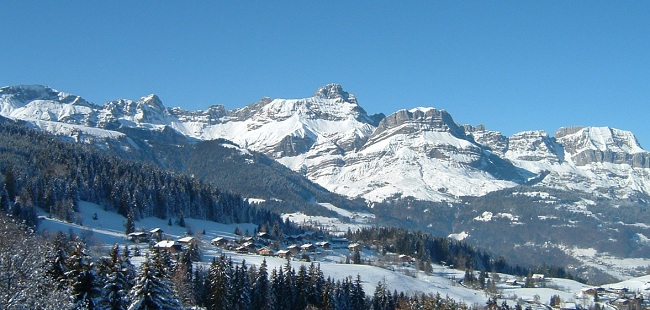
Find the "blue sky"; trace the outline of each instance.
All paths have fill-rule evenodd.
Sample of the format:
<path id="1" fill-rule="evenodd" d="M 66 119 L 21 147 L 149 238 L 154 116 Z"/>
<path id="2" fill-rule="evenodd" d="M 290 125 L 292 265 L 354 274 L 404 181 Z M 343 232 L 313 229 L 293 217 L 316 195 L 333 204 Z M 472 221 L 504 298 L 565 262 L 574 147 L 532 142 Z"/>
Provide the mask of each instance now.
<path id="1" fill-rule="evenodd" d="M 300 98 L 310 96 L 318 87 L 328 83 L 338 83 L 356 96 L 361 106 L 371 113 L 391 113 L 402 108 L 429 106 L 449 111 L 459 124 L 483 124 L 507 135 L 526 130 L 546 130 L 552 135 L 558 127 L 576 125 L 613 127 L 633 131 L 646 149 L 650 149 L 650 127 L 647 122 L 650 110 L 650 2 L 643 1 L 214 1 L 15 1 L 3 1 L 0 43 L 0 85 L 41 84 L 79 95 L 97 104 L 120 98 L 136 99 L 151 93 L 158 94 L 166 106 L 180 106 L 188 110 L 204 109 L 213 104 L 222 104 L 229 108 L 241 107 L 265 96 L 273 98 Z"/>

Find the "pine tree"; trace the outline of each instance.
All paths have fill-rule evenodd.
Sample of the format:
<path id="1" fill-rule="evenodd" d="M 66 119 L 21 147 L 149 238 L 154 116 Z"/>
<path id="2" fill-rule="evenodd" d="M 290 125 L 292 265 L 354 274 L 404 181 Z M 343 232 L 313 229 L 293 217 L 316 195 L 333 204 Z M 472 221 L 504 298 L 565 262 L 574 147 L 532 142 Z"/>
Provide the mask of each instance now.
<path id="1" fill-rule="evenodd" d="M 119 254 L 119 248 L 117 244 L 112 248 L 109 258 L 103 261 L 104 265 L 102 269 L 106 277 L 104 286 L 102 290 L 102 300 L 101 305 L 103 309 L 120 310 L 128 309 L 128 294 L 131 288 L 128 277 L 128 269 L 124 267 L 122 258 Z"/>
<path id="2" fill-rule="evenodd" d="M 231 283 L 233 275 L 232 268 L 232 264 L 227 262 L 225 256 L 222 255 L 219 259 L 214 258 L 209 270 L 210 294 L 209 299 L 210 309 L 225 310 L 229 310 L 233 307 L 229 302 L 233 299 L 230 297 L 231 291 Z"/>
<path id="3" fill-rule="evenodd" d="M 297 309 L 304 309 L 307 307 L 308 297 L 309 293 L 308 292 L 310 279 L 309 278 L 309 274 L 306 265 L 300 265 L 296 278 L 295 283 L 295 289 L 296 295 L 293 303 L 293 307 Z"/>
<path id="4" fill-rule="evenodd" d="M 279 270 L 273 269 L 271 276 L 271 303 L 273 309 L 290 309 L 291 303 L 291 295 L 286 293 L 290 292 L 290 288 L 288 288 L 288 283 L 286 279 L 286 274 L 283 272 L 281 266 Z"/>
<path id="5" fill-rule="evenodd" d="M 389 290 L 386 287 L 385 279 L 384 281 L 379 281 L 376 287 L 373 297 L 372 304 L 372 310 L 380 310 L 391 309 L 390 305 L 392 302 L 392 297 Z"/>
<path id="6" fill-rule="evenodd" d="M 351 308 L 354 309 L 361 309 L 365 308 L 365 300 L 366 296 L 361 283 L 361 278 L 359 274 L 357 274 L 357 276 L 352 287 L 351 294 Z"/>
<path id="7" fill-rule="evenodd" d="M 269 303 L 269 299 L 270 283 L 268 278 L 267 265 L 266 260 L 264 259 L 258 270 L 256 279 L 253 283 L 251 291 L 251 309 L 263 309 L 268 308 Z"/>
<path id="8" fill-rule="evenodd" d="M 88 256 L 85 252 L 83 243 L 77 242 L 72 253 L 68 259 L 67 264 L 69 270 L 65 273 L 68 283 L 72 290 L 71 293 L 74 302 L 77 308 L 82 307 L 93 309 L 95 306 L 95 299 L 99 294 L 100 292 L 96 282 L 96 276 L 93 265 L 90 261 Z"/>
<path id="9" fill-rule="evenodd" d="M 137 276 L 137 272 L 134 265 L 131 262 L 131 252 L 129 249 L 128 245 L 125 245 L 123 251 L 121 260 L 122 264 L 122 269 L 124 272 L 126 277 L 127 283 L 127 287 L 131 288 L 135 284 L 135 280 Z"/>
<path id="10" fill-rule="evenodd" d="M 140 268 L 140 272 L 135 285 L 130 291 L 129 295 L 131 302 L 127 310 L 141 310 L 156 309 L 165 310 L 182 309 L 182 304 L 171 282 L 165 278 L 152 262 L 147 255 Z"/>
<path id="11" fill-rule="evenodd" d="M 127 220 L 125 224 L 125 234 L 127 234 L 127 235 L 134 232 L 135 231 L 134 214 L 132 209 L 129 209 L 129 211 L 127 215 Z"/>
<path id="12" fill-rule="evenodd" d="M 234 275 L 234 293 L 232 296 L 236 298 L 232 303 L 235 307 L 235 309 L 242 310 L 247 310 L 254 309 L 251 306 L 251 286 L 248 278 L 247 269 L 244 261 L 241 266 L 236 269 Z"/>
<path id="13" fill-rule="evenodd" d="M 195 268 L 193 279 L 193 289 L 194 297 L 197 306 L 207 308 L 209 303 L 210 289 L 208 271 L 204 269 L 201 265 L 200 265 Z"/>
<path id="14" fill-rule="evenodd" d="M 309 285 L 310 289 L 308 292 L 308 303 L 320 309 L 323 305 L 323 300 L 322 298 L 325 285 L 325 279 L 321 269 L 320 270 L 320 265 L 316 265 L 312 263 L 309 268 Z"/>

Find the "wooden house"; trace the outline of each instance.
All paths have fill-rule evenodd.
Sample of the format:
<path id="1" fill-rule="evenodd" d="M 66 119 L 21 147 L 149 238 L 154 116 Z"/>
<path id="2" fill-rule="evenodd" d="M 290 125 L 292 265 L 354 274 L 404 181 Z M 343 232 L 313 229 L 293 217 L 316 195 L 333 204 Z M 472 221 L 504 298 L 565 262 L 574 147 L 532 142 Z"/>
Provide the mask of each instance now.
<path id="1" fill-rule="evenodd" d="M 153 246 L 154 249 L 167 251 L 173 254 L 178 253 L 182 251 L 182 247 L 178 242 L 174 241 L 166 240 L 164 240 L 157 243 Z"/>
<path id="2" fill-rule="evenodd" d="M 261 239 L 269 240 L 273 239 L 271 235 L 269 233 L 265 232 L 259 232 L 258 234 L 257 232 L 257 237 Z"/>
<path id="3" fill-rule="evenodd" d="M 196 242 L 196 240 L 194 237 L 188 236 L 186 237 L 184 237 L 177 240 L 177 242 L 183 246 L 188 246 L 191 244 Z"/>
<path id="4" fill-rule="evenodd" d="M 140 231 L 139 232 L 135 232 L 128 234 L 130 240 L 136 243 L 149 241 L 149 234 L 148 232 Z"/>
<path id="5" fill-rule="evenodd" d="M 217 237 L 211 240 L 211 244 L 217 246 L 222 247 L 226 246 L 229 242 L 229 240 L 223 237 Z"/>
<path id="6" fill-rule="evenodd" d="M 331 243 L 330 243 L 327 241 L 320 241 L 322 242 L 317 242 L 316 245 L 321 248 L 325 250 L 329 250 L 331 247 Z"/>
<path id="7" fill-rule="evenodd" d="M 273 256 L 274 254 L 273 250 L 267 247 L 263 247 L 258 250 L 258 254 L 260 255 L 267 256 Z"/>
<path id="8" fill-rule="evenodd" d="M 163 230 L 160 228 L 154 228 L 149 231 L 149 233 L 151 236 L 151 238 L 153 238 L 157 241 L 162 241 L 163 237 Z"/>
<path id="9" fill-rule="evenodd" d="M 291 252 L 291 255 L 295 255 L 299 253 L 300 251 L 300 247 L 298 245 L 294 244 L 293 244 L 288 247 L 287 248 L 288 251 Z"/>
<path id="10" fill-rule="evenodd" d="M 364 246 L 358 243 L 354 243 L 349 245 L 348 246 L 348 250 L 352 252 L 357 251 L 361 251 L 363 247 Z"/>
<path id="11" fill-rule="evenodd" d="M 277 251 L 277 256 L 281 258 L 288 258 L 292 256 L 291 251 L 287 250 L 281 250 Z"/>

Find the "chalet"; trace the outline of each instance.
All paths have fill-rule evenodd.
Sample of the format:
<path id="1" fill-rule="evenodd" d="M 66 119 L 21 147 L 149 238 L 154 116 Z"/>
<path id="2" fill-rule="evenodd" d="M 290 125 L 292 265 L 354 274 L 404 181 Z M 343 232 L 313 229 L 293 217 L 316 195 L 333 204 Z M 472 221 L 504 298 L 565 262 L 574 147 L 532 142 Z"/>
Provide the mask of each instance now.
<path id="1" fill-rule="evenodd" d="M 155 228 L 151 230 L 150 229 L 149 234 L 150 234 L 152 238 L 156 239 L 158 241 L 162 241 L 163 237 L 163 230 L 160 228 Z"/>
<path id="2" fill-rule="evenodd" d="M 317 246 L 325 250 L 329 250 L 331 247 L 331 243 L 330 243 L 326 241 L 320 241 L 322 242 L 317 242 L 316 245 Z"/>
<path id="3" fill-rule="evenodd" d="M 299 253 L 300 251 L 300 247 L 298 245 L 294 244 L 293 244 L 288 247 L 287 248 L 288 251 L 291 252 L 291 255 L 295 255 Z"/>
<path id="4" fill-rule="evenodd" d="M 332 248 L 346 248 L 349 244 L 349 240 L 346 238 L 333 238 L 329 241 L 332 246 Z"/>
<path id="5" fill-rule="evenodd" d="M 271 256 L 275 254 L 274 253 L 273 250 L 272 250 L 267 247 L 264 247 L 258 250 L 258 252 L 259 255 L 267 256 Z"/>
<path id="6" fill-rule="evenodd" d="M 414 261 L 414 260 L 411 256 L 402 254 L 398 256 L 399 260 L 404 263 L 410 263 Z"/>
<path id="7" fill-rule="evenodd" d="M 301 250 L 307 252 L 312 252 L 316 250 L 316 246 L 310 243 L 308 243 L 300 246 Z"/>
<path id="8" fill-rule="evenodd" d="M 211 242 L 212 245 L 218 246 L 222 247 L 227 245 L 229 242 L 229 240 L 223 237 L 217 237 L 211 240 Z"/>
<path id="9" fill-rule="evenodd" d="M 239 254 L 240 253 L 244 254 L 249 252 L 249 248 L 246 246 L 242 245 L 238 247 L 237 246 L 236 250 Z"/>
<path id="10" fill-rule="evenodd" d="M 196 242 L 196 239 L 193 237 L 187 236 L 189 237 L 184 237 L 177 240 L 177 242 L 183 246 L 188 246 L 191 244 Z"/>
<path id="11" fill-rule="evenodd" d="M 277 253 L 278 257 L 283 258 L 288 258 L 292 256 L 291 251 L 287 250 L 278 250 Z"/>
<path id="12" fill-rule="evenodd" d="M 154 249 L 167 251 L 171 253 L 178 253 L 182 251 L 182 246 L 177 242 L 168 240 L 164 240 L 157 243 L 153 246 Z"/>
<path id="13" fill-rule="evenodd" d="M 545 280 L 545 275 L 543 274 L 533 274 L 531 278 L 532 278 L 533 281 L 538 282 L 544 282 Z"/>
<path id="14" fill-rule="evenodd" d="M 358 243 L 354 243 L 349 245 L 348 246 L 348 250 L 352 252 L 357 251 L 361 251 L 363 247 L 364 246 Z"/>
<path id="15" fill-rule="evenodd" d="M 149 241 L 149 235 L 147 232 L 141 231 L 139 232 L 135 232 L 128 234 L 130 240 L 136 243 Z"/>
<path id="16" fill-rule="evenodd" d="M 239 248 L 243 248 L 247 249 L 244 251 L 250 253 L 255 253 L 259 250 L 258 249 L 264 247 L 251 241 L 249 241 L 244 243 L 238 248 L 237 249 L 239 253 Z"/>
<path id="17" fill-rule="evenodd" d="M 265 232 L 259 232 L 258 234 L 257 232 L 257 237 L 261 239 L 269 240 L 273 239 L 271 235 L 269 233 Z"/>

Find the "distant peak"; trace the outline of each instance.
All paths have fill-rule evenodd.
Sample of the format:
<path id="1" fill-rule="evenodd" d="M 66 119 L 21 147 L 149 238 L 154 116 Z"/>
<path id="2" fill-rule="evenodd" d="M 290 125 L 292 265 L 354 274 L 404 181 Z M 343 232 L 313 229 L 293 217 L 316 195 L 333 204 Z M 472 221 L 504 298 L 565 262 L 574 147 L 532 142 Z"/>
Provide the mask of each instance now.
<path id="1" fill-rule="evenodd" d="M 354 96 L 343 90 L 342 85 L 332 83 L 321 87 L 315 92 L 313 96 L 328 99 L 336 99 L 341 98 L 346 101 L 355 101 Z"/>
<path id="2" fill-rule="evenodd" d="M 154 94 L 150 94 L 141 98 L 138 101 L 139 104 L 145 104 L 152 107 L 156 107 L 164 110 L 164 106 L 162 102 L 158 96 Z"/>

